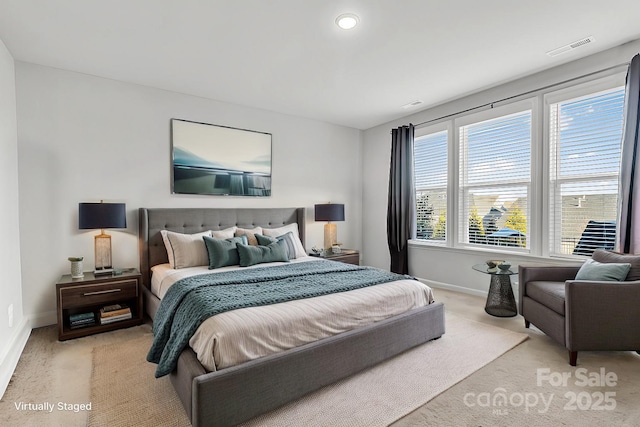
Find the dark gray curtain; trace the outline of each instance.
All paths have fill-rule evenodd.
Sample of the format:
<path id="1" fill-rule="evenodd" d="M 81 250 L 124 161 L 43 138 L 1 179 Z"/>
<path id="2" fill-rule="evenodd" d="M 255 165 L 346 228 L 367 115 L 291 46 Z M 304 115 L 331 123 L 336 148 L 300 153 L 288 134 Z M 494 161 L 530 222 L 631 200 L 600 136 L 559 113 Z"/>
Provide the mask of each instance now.
<path id="1" fill-rule="evenodd" d="M 414 126 L 410 124 L 392 130 L 391 153 L 388 202 L 387 227 L 388 245 L 391 257 L 391 271 L 402 274 L 408 274 L 408 240 L 414 236 L 415 213 L 414 168 L 413 158 Z"/>
<path id="2" fill-rule="evenodd" d="M 620 191 L 618 207 L 618 222 L 616 250 L 620 252 L 634 254 L 640 252 L 640 159 L 638 155 L 640 83 L 640 54 L 633 56 L 626 78 L 624 117 L 624 127 L 622 143 L 620 178 Z"/>

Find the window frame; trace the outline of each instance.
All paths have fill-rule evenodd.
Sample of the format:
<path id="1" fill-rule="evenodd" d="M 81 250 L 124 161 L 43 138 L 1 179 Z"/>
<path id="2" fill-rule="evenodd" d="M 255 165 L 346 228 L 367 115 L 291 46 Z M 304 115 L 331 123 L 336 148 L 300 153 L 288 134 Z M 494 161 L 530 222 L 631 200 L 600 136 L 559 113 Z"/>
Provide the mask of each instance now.
<path id="1" fill-rule="evenodd" d="M 555 104 L 579 98 L 597 95 L 625 86 L 625 73 L 617 73 L 612 75 L 548 92 L 542 95 L 543 103 L 544 124 L 543 141 L 545 156 L 545 167 L 542 184 L 544 190 L 543 213 L 546 232 L 542 233 L 542 240 L 541 255 L 545 257 L 558 258 L 583 259 L 584 256 L 568 254 L 563 254 L 554 250 L 554 243 L 551 238 L 552 233 L 560 232 L 555 227 L 554 215 L 551 211 L 552 207 L 551 198 L 555 193 L 554 186 L 555 181 L 551 177 L 552 160 L 551 107 Z M 577 179 L 560 179 L 561 183 L 573 182 L 581 180 L 590 180 L 594 178 L 585 176 Z M 612 174 L 608 176 L 619 181 L 619 172 L 614 178 Z"/>
<path id="2" fill-rule="evenodd" d="M 456 219 L 456 247 L 480 250 L 504 250 L 515 253 L 530 253 L 530 247 L 532 243 L 530 239 L 533 233 L 529 226 L 532 214 L 531 199 L 534 185 L 533 160 L 537 154 L 535 144 L 538 115 L 537 111 L 538 101 L 536 97 L 532 97 L 498 106 L 494 106 L 488 110 L 469 114 L 454 120 L 455 142 L 458 154 L 456 165 L 458 178 L 455 196 L 457 200 Z M 527 221 L 529 248 L 521 248 L 510 247 L 506 250 L 504 246 L 487 245 L 465 242 L 464 238 L 468 233 L 468 218 L 464 216 L 465 210 L 464 202 L 466 193 L 462 191 L 463 185 L 461 176 L 463 166 L 461 161 L 463 146 L 460 136 L 462 127 L 515 114 L 521 113 L 530 110 L 531 116 L 530 141 L 529 145 L 530 153 L 530 167 L 528 183 L 526 184 L 527 190 Z M 523 186 L 520 184 L 503 182 L 495 185 L 499 187 L 516 185 Z M 473 187 L 486 187 L 482 184 Z"/>
<path id="3" fill-rule="evenodd" d="M 590 95 L 624 85 L 626 70 L 617 69 L 604 71 L 590 76 L 556 84 L 519 96 L 510 97 L 508 101 L 487 105 L 484 110 L 470 113 L 466 111 L 426 125 L 415 127 L 416 134 L 422 135 L 447 129 L 449 149 L 448 153 L 447 212 L 447 234 L 445 243 L 416 239 L 411 240 L 411 245 L 433 247 L 445 247 L 456 250 L 468 250 L 480 253 L 503 253 L 507 255 L 576 260 L 583 260 L 584 256 L 554 253 L 550 248 L 550 188 L 551 182 L 550 175 L 550 104 L 577 97 Z M 465 243 L 461 241 L 465 232 L 460 220 L 462 206 L 459 181 L 460 173 L 460 148 L 459 139 L 460 127 L 477 122 L 524 110 L 523 106 L 528 104 L 531 111 L 531 176 L 527 209 L 528 220 L 527 229 L 528 249 Z"/>
<path id="4" fill-rule="evenodd" d="M 451 234 L 453 231 L 453 227 L 451 227 L 451 220 L 450 215 L 452 211 L 451 198 L 451 179 L 452 157 L 452 146 L 451 142 L 453 130 L 453 125 L 451 120 L 439 122 L 427 126 L 417 127 L 414 130 L 414 143 L 417 138 L 443 132 L 447 132 L 447 182 L 445 190 L 447 195 L 446 212 L 446 216 L 445 239 L 440 241 L 435 240 L 419 239 L 416 238 L 412 240 L 433 246 L 441 246 L 452 247 L 452 241 Z M 414 188 L 414 195 L 418 190 Z M 415 183 L 415 175 L 414 180 Z"/>

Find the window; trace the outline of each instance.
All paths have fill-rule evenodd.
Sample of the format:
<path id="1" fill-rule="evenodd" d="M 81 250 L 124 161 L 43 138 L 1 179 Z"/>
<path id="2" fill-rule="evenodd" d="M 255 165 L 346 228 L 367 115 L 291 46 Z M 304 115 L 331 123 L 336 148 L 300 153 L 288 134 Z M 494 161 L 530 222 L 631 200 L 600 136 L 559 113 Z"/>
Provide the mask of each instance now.
<path id="1" fill-rule="evenodd" d="M 595 248 L 614 249 L 618 194 L 618 181 L 623 124 L 624 86 L 612 89 L 550 103 L 549 108 L 550 174 L 550 228 L 550 253 L 561 255 L 590 255 Z"/>
<path id="2" fill-rule="evenodd" d="M 572 86 L 564 84 L 562 89 L 541 90 L 530 98 L 478 112 L 462 114 L 433 126 L 416 129 L 414 150 L 417 223 L 417 240 L 424 243 L 479 250 L 496 250 L 540 256 L 590 256 L 595 248 L 614 249 L 618 196 L 618 186 L 624 107 L 624 74 L 618 73 Z"/>
<path id="3" fill-rule="evenodd" d="M 425 129 L 417 131 L 414 141 L 414 166 L 416 197 L 416 238 L 433 242 L 445 242 L 447 237 L 446 226 L 448 168 L 447 164 L 448 160 L 448 134 L 447 130 L 430 133 Z"/>
<path id="4" fill-rule="evenodd" d="M 531 177 L 531 131 L 532 110 L 526 110 L 475 122 L 459 127 L 459 148 L 460 152 L 459 173 L 459 230 L 459 241 L 466 244 L 528 248 L 527 238 L 529 218 L 528 200 L 530 199 Z"/>

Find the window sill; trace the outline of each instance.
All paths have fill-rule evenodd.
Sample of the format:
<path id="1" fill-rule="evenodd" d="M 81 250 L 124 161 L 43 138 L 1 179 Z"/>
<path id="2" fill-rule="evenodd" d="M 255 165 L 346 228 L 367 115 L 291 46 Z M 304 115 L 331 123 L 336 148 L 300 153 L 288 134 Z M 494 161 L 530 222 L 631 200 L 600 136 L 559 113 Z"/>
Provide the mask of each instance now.
<path id="1" fill-rule="evenodd" d="M 577 263 L 582 263 L 587 258 L 569 255 L 565 256 L 545 256 L 535 255 L 522 251 L 512 251 L 489 248 L 453 247 L 435 243 L 416 240 L 409 240 L 409 245 L 410 249 L 414 249 L 426 251 L 431 251 L 446 252 L 481 256 L 490 258 L 495 255 L 503 256 L 512 259 L 517 257 L 533 262 L 553 262 L 566 263 L 570 262 Z"/>

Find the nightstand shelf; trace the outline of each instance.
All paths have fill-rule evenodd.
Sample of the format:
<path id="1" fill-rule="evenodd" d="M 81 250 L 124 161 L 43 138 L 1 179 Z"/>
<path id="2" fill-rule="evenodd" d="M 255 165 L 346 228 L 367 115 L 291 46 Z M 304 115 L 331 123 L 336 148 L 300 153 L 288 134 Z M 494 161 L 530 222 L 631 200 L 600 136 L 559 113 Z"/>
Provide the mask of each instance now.
<path id="1" fill-rule="evenodd" d="M 141 276 L 137 270 L 131 269 L 119 274 L 98 276 L 86 271 L 83 278 L 72 279 L 70 275 L 63 275 L 56 285 L 57 311 L 58 321 L 58 340 L 65 340 L 142 324 L 144 315 L 142 307 Z M 131 310 L 132 318 L 102 325 L 100 321 L 100 309 L 111 304 L 126 304 Z M 93 325 L 71 328 L 69 316 L 83 313 L 93 313 L 95 321 Z"/>
<path id="2" fill-rule="evenodd" d="M 336 254 L 330 253 L 323 255 L 309 254 L 312 256 L 316 256 L 320 258 L 351 264 L 358 265 L 360 264 L 360 258 L 359 251 L 355 250 L 343 249 L 341 253 Z"/>

